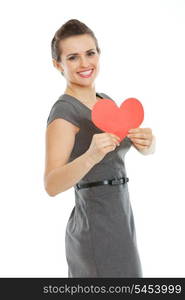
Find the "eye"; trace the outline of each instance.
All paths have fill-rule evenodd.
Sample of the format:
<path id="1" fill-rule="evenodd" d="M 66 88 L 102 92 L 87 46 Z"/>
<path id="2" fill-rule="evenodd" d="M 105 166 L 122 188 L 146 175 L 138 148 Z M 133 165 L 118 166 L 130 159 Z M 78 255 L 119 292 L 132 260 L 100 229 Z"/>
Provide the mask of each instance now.
<path id="1" fill-rule="evenodd" d="M 68 59 L 70 60 L 74 60 L 76 57 L 77 56 L 72 56 Z"/>
<path id="2" fill-rule="evenodd" d="M 92 51 L 87 54 L 90 56 L 91 56 L 95 54 L 95 53 L 96 52 Z"/>

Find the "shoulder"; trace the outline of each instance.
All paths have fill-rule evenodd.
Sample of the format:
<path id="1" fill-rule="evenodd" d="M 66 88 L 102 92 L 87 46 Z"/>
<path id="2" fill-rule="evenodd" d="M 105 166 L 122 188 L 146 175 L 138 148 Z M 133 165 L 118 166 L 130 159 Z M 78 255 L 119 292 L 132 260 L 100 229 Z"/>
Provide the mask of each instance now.
<path id="1" fill-rule="evenodd" d="M 75 109 L 75 106 L 72 104 L 74 103 L 72 103 L 62 95 L 54 102 L 54 104 L 52 106 L 51 111 L 57 109 L 61 109 L 66 110 L 71 109 Z"/>
<path id="2" fill-rule="evenodd" d="M 70 122 L 74 125 L 78 127 L 80 127 L 80 119 L 77 108 L 72 103 L 67 100 L 64 99 L 60 97 L 59 98 L 52 106 L 47 120 L 47 126 L 55 119 L 60 118 L 64 119 Z"/>

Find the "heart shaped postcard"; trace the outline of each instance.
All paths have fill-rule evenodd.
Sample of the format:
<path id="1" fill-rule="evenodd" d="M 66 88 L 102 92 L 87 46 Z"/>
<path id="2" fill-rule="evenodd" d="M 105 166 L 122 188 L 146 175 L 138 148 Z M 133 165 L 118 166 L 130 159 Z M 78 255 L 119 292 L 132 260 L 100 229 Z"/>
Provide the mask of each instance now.
<path id="1" fill-rule="evenodd" d="M 141 103 L 138 99 L 134 98 L 129 98 L 122 102 L 119 108 L 116 103 L 112 100 L 103 98 L 96 103 L 93 107 L 91 114 L 91 118 L 96 127 L 106 132 L 115 134 L 120 137 L 121 141 L 125 138 L 128 133 L 129 128 L 130 129 L 139 127 L 143 121 L 144 117 L 144 111 L 143 107 Z"/>

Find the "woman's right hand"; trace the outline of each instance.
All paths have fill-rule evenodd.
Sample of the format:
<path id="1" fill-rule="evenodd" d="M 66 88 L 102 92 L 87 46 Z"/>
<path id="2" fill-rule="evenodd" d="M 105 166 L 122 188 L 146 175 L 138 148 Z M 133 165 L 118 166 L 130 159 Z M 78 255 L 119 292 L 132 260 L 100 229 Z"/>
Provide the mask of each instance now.
<path id="1" fill-rule="evenodd" d="M 115 150 L 116 146 L 119 146 L 120 144 L 120 138 L 114 134 L 110 133 L 101 133 L 97 134 L 94 134 L 90 145 L 88 151 L 87 149 L 87 154 L 88 152 L 89 156 L 93 161 L 96 164 L 102 160 L 107 153 L 112 151 Z"/>

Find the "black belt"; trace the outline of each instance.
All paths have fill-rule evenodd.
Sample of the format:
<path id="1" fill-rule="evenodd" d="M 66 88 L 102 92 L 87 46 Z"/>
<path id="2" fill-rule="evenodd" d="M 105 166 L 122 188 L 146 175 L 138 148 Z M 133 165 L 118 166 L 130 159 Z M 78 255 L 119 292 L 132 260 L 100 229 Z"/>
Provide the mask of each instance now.
<path id="1" fill-rule="evenodd" d="M 129 178 L 125 177 L 121 177 L 123 178 L 115 178 L 110 180 L 106 180 L 93 182 L 82 184 L 76 184 L 75 186 L 76 190 L 83 189 L 81 188 L 86 188 L 96 186 L 108 184 L 111 185 L 124 184 L 129 181 Z"/>

